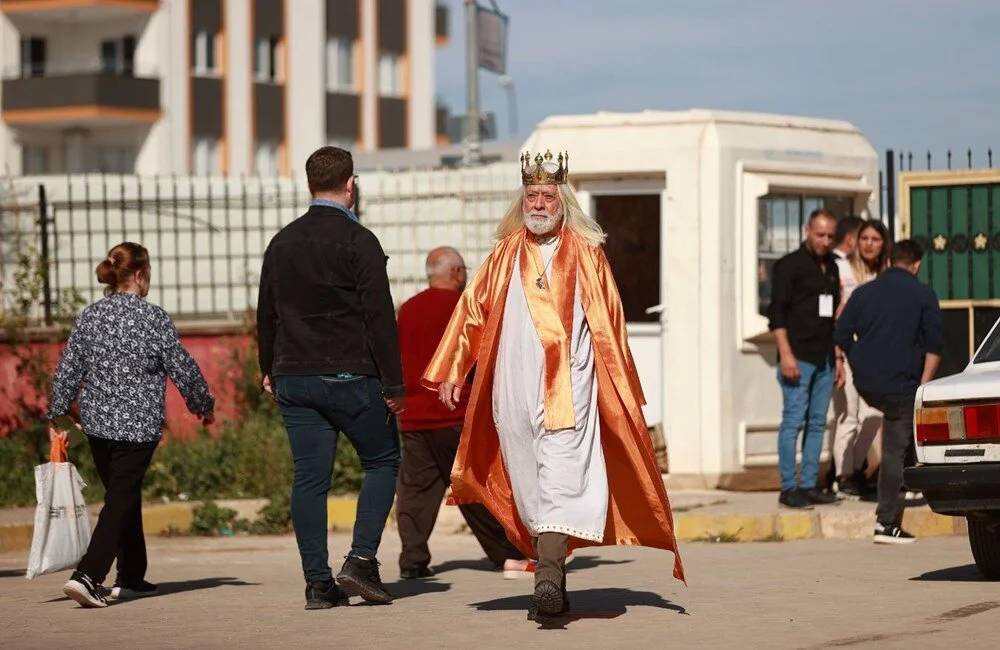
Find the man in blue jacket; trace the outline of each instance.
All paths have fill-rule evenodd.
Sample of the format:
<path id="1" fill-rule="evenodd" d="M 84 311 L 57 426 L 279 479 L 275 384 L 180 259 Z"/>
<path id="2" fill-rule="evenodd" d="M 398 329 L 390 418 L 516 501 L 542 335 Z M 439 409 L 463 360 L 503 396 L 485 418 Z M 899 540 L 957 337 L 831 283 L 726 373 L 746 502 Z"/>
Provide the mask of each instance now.
<path id="1" fill-rule="evenodd" d="M 923 252 L 918 244 L 910 239 L 894 244 L 891 256 L 892 266 L 875 280 L 856 289 L 837 322 L 834 337 L 837 344 L 848 356 L 858 391 L 867 402 L 884 413 L 884 421 L 874 543 L 911 544 L 915 538 L 901 528 L 904 505 L 900 494 L 905 456 L 913 437 L 913 414 L 915 394 L 918 387 L 933 378 L 939 366 L 942 347 L 942 318 L 937 298 L 933 290 L 916 278 Z"/>

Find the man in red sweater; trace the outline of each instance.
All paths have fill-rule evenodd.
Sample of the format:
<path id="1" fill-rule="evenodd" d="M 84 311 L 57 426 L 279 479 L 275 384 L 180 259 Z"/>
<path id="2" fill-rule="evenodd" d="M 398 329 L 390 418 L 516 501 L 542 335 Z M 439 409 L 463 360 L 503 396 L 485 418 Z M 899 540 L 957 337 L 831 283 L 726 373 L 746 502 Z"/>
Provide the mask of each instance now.
<path id="1" fill-rule="evenodd" d="M 437 347 L 466 283 L 466 266 L 458 251 L 450 247 L 439 247 L 428 253 L 426 267 L 430 287 L 403 303 L 398 313 L 398 331 L 407 405 L 402 414 L 402 460 L 398 476 L 396 512 L 402 547 L 400 558 L 400 574 L 403 579 L 432 577 L 428 543 L 444 494 L 450 483 L 450 475 L 456 454 L 466 408 L 464 397 L 455 410 L 450 411 L 437 399 L 437 394 L 421 386 L 420 378 Z M 481 504 L 459 505 L 460 511 L 489 559 L 510 578 L 528 570 L 528 561 L 507 539 L 503 528 Z"/>

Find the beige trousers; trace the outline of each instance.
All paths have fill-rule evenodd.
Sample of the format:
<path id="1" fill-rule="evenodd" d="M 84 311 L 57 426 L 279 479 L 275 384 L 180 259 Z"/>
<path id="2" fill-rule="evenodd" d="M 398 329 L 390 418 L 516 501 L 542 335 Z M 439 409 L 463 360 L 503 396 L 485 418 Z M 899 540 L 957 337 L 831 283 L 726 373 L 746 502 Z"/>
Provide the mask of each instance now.
<path id="1" fill-rule="evenodd" d="M 865 402 L 854 386 L 852 373 L 849 363 L 844 363 L 845 383 L 842 388 L 834 390 L 833 400 L 834 420 L 833 455 L 837 478 L 849 478 L 862 469 L 865 460 L 871 449 L 875 455 L 869 463 L 869 470 L 877 466 L 879 445 L 874 443 L 882 425 L 882 413 Z"/>

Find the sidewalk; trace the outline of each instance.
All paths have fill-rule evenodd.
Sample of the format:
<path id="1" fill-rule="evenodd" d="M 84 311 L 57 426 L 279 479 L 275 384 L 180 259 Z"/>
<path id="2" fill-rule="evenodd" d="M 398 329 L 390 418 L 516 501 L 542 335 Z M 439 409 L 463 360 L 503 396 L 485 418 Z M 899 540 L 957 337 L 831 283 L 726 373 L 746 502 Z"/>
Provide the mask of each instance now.
<path id="1" fill-rule="evenodd" d="M 874 503 L 848 502 L 801 511 L 778 507 L 777 492 L 735 492 L 716 490 L 672 490 L 670 494 L 677 536 L 682 541 L 743 542 L 772 542 L 807 539 L 863 539 L 871 536 L 874 523 Z M 902 526 L 918 537 L 965 535 L 967 531 L 965 519 L 934 514 L 923 501 L 909 503 Z M 144 527 L 148 535 L 158 535 L 168 531 L 185 532 L 190 529 L 195 502 L 175 502 L 164 504 L 145 504 L 143 511 Z M 0 509 L 0 551 L 29 550 L 35 508 Z M 341 496 L 328 499 L 328 524 L 332 530 L 348 530 L 353 526 L 356 503 L 354 496 Z M 435 530 L 445 533 L 469 532 L 457 508 L 443 506 Z M 237 510 L 241 517 L 252 519 L 267 500 L 247 499 L 243 500 L 218 500 L 219 505 Z M 94 522 L 101 504 L 92 504 L 90 509 Z"/>

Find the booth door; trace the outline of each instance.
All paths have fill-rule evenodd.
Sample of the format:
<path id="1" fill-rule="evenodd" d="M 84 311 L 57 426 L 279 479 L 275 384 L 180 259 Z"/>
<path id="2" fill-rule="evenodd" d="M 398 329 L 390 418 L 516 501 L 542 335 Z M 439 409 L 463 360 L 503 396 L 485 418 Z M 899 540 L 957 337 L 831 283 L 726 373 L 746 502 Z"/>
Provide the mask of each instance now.
<path id="1" fill-rule="evenodd" d="M 661 202 L 660 193 L 652 194 L 619 194 L 594 196 L 594 216 L 608 234 L 605 250 L 620 293 L 628 326 L 629 342 L 643 389 L 648 403 L 643 412 L 650 426 L 662 422 L 662 377 L 661 274 L 660 270 Z"/>

